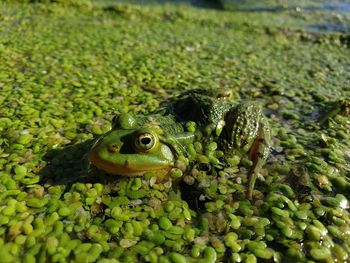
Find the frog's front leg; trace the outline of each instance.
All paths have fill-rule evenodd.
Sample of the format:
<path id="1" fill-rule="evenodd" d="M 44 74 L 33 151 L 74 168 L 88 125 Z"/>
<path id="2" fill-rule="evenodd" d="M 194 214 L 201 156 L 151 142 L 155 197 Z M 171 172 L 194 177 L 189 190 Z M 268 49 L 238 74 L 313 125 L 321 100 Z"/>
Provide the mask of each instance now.
<path id="1" fill-rule="evenodd" d="M 225 147 L 228 154 L 238 152 L 243 155 L 247 154 L 249 159 L 252 161 L 252 165 L 249 171 L 249 180 L 247 193 L 247 197 L 251 200 L 256 179 L 258 174 L 268 157 L 270 145 L 270 134 L 268 124 L 262 113 L 262 110 L 260 106 L 253 102 L 246 102 L 230 109 L 225 116 L 225 122 L 226 124 L 222 136 L 224 136 L 224 140 L 227 144 Z"/>
<path id="2" fill-rule="evenodd" d="M 189 132 L 184 132 L 175 135 L 167 136 L 160 136 L 160 141 L 167 144 L 168 145 L 170 145 L 177 157 L 181 155 L 187 156 L 187 151 L 185 146 L 193 142 L 194 140 L 195 135 L 193 133 Z"/>

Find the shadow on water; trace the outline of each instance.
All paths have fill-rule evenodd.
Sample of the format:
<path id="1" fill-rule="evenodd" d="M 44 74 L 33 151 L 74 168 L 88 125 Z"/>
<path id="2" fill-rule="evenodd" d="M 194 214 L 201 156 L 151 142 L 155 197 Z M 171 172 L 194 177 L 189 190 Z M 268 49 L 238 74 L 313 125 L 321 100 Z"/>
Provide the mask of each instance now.
<path id="1" fill-rule="evenodd" d="M 206 8 L 210 9 L 223 10 L 224 8 L 222 2 L 223 1 L 217 0 L 124 0 L 122 1 L 118 1 L 119 3 L 120 2 L 145 5 L 152 5 L 156 4 L 156 5 L 169 3 L 188 4 L 194 7 L 201 8 Z M 109 4 L 113 4 L 117 2 L 117 1 L 108 1 Z"/>
<path id="2" fill-rule="evenodd" d="M 346 33 L 350 32 L 350 25 L 335 23 L 321 23 L 319 24 L 313 24 L 309 26 L 309 28 L 311 31 L 324 32 L 335 32 Z"/>
<path id="3" fill-rule="evenodd" d="M 45 159 L 47 161 L 47 165 L 40 171 L 41 181 L 42 184 L 59 185 L 70 185 L 78 182 L 89 183 L 102 183 L 106 184 L 110 181 L 108 176 L 104 176 L 104 173 L 100 171 L 96 172 L 96 168 L 91 166 L 88 159 L 88 153 L 95 141 L 96 140 L 92 139 L 87 141 L 65 147 L 61 149 L 56 149 L 52 150 L 46 154 Z"/>
<path id="4" fill-rule="evenodd" d="M 209 8 L 213 9 L 222 10 L 224 9 L 224 7 L 221 1 L 217 0 L 194 0 L 190 1 L 192 6 L 198 7 L 201 8 Z"/>

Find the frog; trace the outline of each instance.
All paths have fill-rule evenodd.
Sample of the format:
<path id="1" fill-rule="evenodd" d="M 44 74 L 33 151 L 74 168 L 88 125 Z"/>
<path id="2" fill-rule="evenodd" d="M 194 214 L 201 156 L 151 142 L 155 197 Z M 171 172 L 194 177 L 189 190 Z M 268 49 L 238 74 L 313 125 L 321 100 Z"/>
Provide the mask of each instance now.
<path id="1" fill-rule="evenodd" d="M 185 155 L 186 147 L 194 138 L 194 134 L 185 131 L 181 123 L 176 122 L 172 115 L 164 115 L 157 113 L 146 115 L 139 114 L 135 115 L 128 113 L 122 113 L 113 118 L 112 123 L 112 129 L 100 138 L 99 138 L 90 151 L 88 157 L 90 162 L 98 168 L 112 175 L 116 175 L 124 177 L 131 177 L 142 176 L 148 172 L 152 172 L 160 182 L 163 180 L 174 166 L 177 157 L 181 155 Z"/>
<path id="2" fill-rule="evenodd" d="M 257 102 L 247 101 L 238 103 L 231 100 L 231 91 L 225 90 L 205 90 L 199 89 L 184 92 L 171 101 L 163 103 L 160 108 L 149 114 L 141 114 L 121 113 L 113 118 L 111 130 L 99 138 L 90 150 L 88 157 L 91 163 L 99 169 L 104 171 L 108 174 L 124 177 L 132 177 L 143 176 L 147 173 L 151 173 L 160 181 L 167 179 L 181 156 L 194 160 L 189 154 L 191 146 L 196 139 L 198 130 L 204 130 L 208 133 L 200 139 L 205 143 L 212 141 L 216 141 L 219 148 L 224 152 L 226 157 L 235 155 L 246 156 L 252 163 L 248 172 L 249 176 L 246 196 L 251 200 L 256 180 L 259 173 L 266 161 L 270 153 L 271 139 L 270 129 L 261 107 Z M 195 124 L 197 130 L 187 129 L 189 123 Z"/>

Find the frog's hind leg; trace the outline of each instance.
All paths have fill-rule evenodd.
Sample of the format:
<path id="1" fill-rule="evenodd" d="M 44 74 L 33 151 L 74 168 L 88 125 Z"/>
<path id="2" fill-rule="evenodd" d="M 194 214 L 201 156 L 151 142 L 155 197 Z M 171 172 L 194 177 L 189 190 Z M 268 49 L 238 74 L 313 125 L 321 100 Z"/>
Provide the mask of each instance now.
<path id="1" fill-rule="evenodd" d="M 249 171 L 248 176 L 248 187 L 246 195 L 248 199 L 252 199 L 255 184 L 258 174 L 265 163 L 268 156 L 270 152 L 270 145 L 271 137 L 268 125 L 265 119 L 262 119 L 259 127 L 257 136 L 252 145 L 248 153 L 248 157 L 253 163 Z"/>
<path id="2" fill-rule="evenodd" d="M 225 123 L 226 123 L 222 137 L 224 137 L 223 141 L 227 143 L 226 149 L 229 150 L 237 151 L 243 155 L 246 155 L 252 161 L 252 165 L 248 172 L 248 184 L 247 197 L 251 200 L 253 193 L 254 186 L 258 174 L 265 162 L 269 154 L 270 134 L 268 124 L 262 112 L 261 106 L 253 102 L 246 102 L 230 109 L 225 116 Z"/>

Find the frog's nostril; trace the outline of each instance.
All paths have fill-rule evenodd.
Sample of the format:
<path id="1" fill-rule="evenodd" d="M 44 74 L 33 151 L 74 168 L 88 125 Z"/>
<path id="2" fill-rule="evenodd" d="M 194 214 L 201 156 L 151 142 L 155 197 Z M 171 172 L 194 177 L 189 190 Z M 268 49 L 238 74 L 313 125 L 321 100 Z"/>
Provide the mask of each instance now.
<path id="1" fill-rule="evenodd" d="M 152 139 L 151 141 L 151 138 L 147 137 L 145 137 L 141 139 L 141 144 L 145 145 L 146 146 L 151 143 Z"/>
<path id="2" fill-rule="evenodd" d="M 119 149 L 118 145 L 114 144 L 109 144 L 108 147 L 107 146 L 109 152 L 114 153 L 118 151 Z"/>

